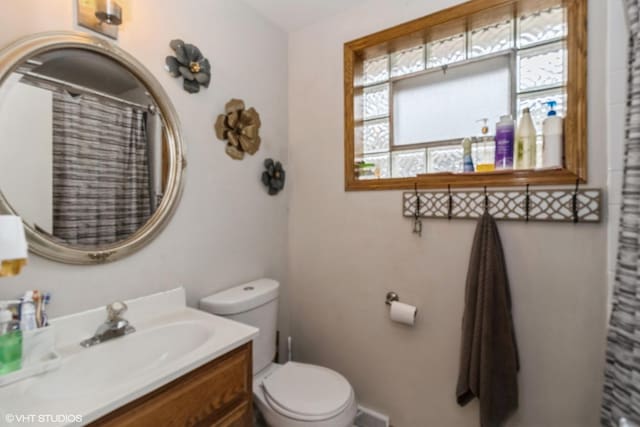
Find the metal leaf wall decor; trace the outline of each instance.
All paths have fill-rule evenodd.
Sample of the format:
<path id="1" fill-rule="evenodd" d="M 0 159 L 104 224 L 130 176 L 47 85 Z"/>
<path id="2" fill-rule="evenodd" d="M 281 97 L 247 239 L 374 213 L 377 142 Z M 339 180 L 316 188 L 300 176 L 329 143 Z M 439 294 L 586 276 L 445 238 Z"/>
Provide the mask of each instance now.
<path id="1" fill-rule="evenodd" d="M 225 106 L 225 114 L 219 115 L 215 124 L 215 130 L 217 138 L 227 142 L 225 152 L 232 158 L 236 160 L 240 160 L 244 158 L 245 153 L 253 155 L 258 151 L 261 141 L 259 134 L 261 123 L 259 115 L 254 108 L 245 109 L 245 105 L 243 101 L 238 99 L 231 99 Z"/>
<path id="2" fill-rule="evenodd" d="M 269 195 L 277 195 L 284 187 L 286 174 L 282 166 L 281 162 L 273 160 L 269 158 L 264 161 L 265 171 L 263 171 L 261 179 L 263 184 L 267 187 Z"/>
<path id="3" fill-rule="evenodd" d="M 175 39 L 170 42 L 170 46 L 174 51 L 176 56 L 167 56 L 165 61 L 167 71 L 174 77 L 178 77 L 182 76 L 184 90 L 190 93 L 195 93 L 199 92 L 201 86 L 208 87 L 211 79 L 211 66 L 209 62 L 195 45 L 185 43 L 179 39 Z"/>

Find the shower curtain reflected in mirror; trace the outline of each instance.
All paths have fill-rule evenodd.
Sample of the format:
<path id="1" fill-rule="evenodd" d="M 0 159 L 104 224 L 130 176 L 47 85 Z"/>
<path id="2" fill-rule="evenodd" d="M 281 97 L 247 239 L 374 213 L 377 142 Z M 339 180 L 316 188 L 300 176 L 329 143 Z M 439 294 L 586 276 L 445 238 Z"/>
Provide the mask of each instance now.
<path id="1" fill-rule="evenodd" d="M 53 235 L 68 244 L 98 246 L 111 244 L 126 239 L 144 225 L 154 211 L 149 166 L 149 145 L 146 126 L 146 113 L 125 105 L 106 101 L 90 95 L 73 96 L 67 92 L 53 92 Z"/>

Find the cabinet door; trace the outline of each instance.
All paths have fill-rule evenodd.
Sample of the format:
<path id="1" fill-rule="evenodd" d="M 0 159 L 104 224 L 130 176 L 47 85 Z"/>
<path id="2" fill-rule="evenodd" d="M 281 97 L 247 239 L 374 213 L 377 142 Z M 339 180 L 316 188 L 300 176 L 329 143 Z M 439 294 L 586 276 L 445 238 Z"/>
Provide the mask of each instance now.
<path id="1" fill-rule="evenodd" d="M 251 342 L 233 351 L 141 398 L 115 411 L 96 421 L 91 425 L 98 426 L 130 427 L 151 426 L 183 427 L 187 426 L 248 427 L 252 426 L 252 375 Z"/>

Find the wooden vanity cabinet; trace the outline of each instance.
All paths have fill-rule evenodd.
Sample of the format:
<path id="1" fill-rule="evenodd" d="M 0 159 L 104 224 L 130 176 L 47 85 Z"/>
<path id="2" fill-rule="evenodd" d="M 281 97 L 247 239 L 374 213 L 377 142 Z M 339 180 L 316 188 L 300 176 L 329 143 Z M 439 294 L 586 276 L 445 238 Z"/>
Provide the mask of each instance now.
<path id="1" fill-rule="evenodd" d="M 232 427 L 249 427 L 253 425 L 252 399 L 252 348 L 250 342 L 226 354 L 154 391 L 116 410 L 93 422 L 90 426 L 129 427 L 199 426 Z"/>

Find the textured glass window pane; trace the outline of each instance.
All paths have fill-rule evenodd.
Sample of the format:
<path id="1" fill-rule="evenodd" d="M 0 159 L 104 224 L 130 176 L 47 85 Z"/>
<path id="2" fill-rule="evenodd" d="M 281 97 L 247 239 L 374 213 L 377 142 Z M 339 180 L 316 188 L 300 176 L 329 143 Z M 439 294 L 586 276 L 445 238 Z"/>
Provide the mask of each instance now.
<path id="1" fill-rule="evenodd" d="M 428 57 L 427 64 L 427 68 L 431 68 L 440 66 L 460 61 L 465 60 L 465 34 L 460 34 L 460 35 L 445 39 L 433 41 L 427 44 L 427 53 Z"/>
<path id="2" fill-rule="evenodd" d="M 421 150 L 402 151 L 392 152 L 392 177 L 414 177 L 420 174 L 426 173 L 426 156 L 425 149 L 419 149 Z"/>
<path id="3" fill-rule="evenodd" d="M 376 83 L 388 80 L 389 76 L 389 59 L 388 55 L 384 55 L 379 57 L 364 61 L 363 68 L 363 80 L 365 85 Z"/>
<path id="4" fill-rule="evenodd" d="M 543 88 L 552 86 L 563 85 L 566 81 L 566 49 L 564 43 L 556 43 L 551 45 L 519 51 L 518 54 L 518 85 L 519 91 L 523 91 Z"/>
<path id="5" fill-rule="evenodd" d="M 447 172 L 461 172 L 463 169 L 462 164 L 463 152 L 461 146 L 447 146 L 443 147 L 438 147 L 428 148 L 428 173 Z"/>
<path id="6" fill-rule="evenodd" d="M 564 89 L 557 89 L 528 94 L 520 95 L 517 100 L 518 110 L 518 118 L 520 118 L 524 108 L 529 108 L 531 113 L 532 119 L 538 135 L 542 134 L 542 122 L 547 116 L 548 108 L 546 103 L 550 101 L 556 101 L 557 105 L 555 109 L 560 116 L 565 117 L 566 113 L 566 94 Z"/>
<path id="7" fill-rule="evenodd" d="M 538 43 L 563 37 L 567 35 L 566 10 L 562 7 L 558 7 L 523 16 L 518 19 L 518 43 L 519 47 L 524 47 Z"/>
<path id="8" fill-rule="evenodd" d="M 365 122 L 363 132 L 363 149 L 365 153 L 372 153 L 384 151 L 389 151 L 389 124 L 388 119 L 382 119 L 373 121 Z"/>
<path id="9" fill-rule="evenodd" d="M 424 46 L 421 45 L 416 47 L 396 52 L 391 55 L 391 77 L 399 76 L 423 70 L 425 66 Z"/>
<path id="10" fill-rule="evenodd" d="M 390 153 L 384 153 L 382 154 L 377 154 L 367 155 L 363 156 L 363 160 L 367 163 L 372 163 L 375 165 L 373 169 L 373 174 L 366 176 L 361 176 L 360 179 L 367 179 L 386 178 L 390 177 Z"/>
<path id="11" fill-rule="evenodd" d="M 476 57 L 509 49 L 513 47 L 513 39 L 512 35 L 513 26 L 512 21 L 508 21 L 499 24 L 473 30 L 470 35 L 471 41 L 471 56 Z"/>
<path id="12" fill-rule="evenodd" d="M 364 89 L 363 98 L 363 115 L 365 120 L 376 118 L 383 116 L 387 116 L 389 112 L 389 85 L 387 84 L 377 86 Z"/>

